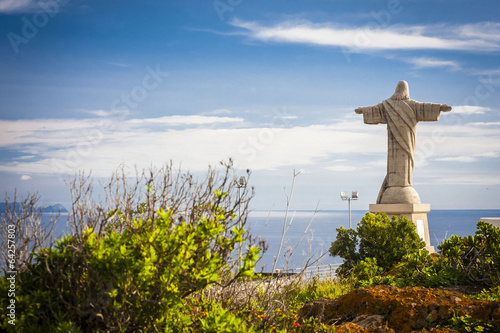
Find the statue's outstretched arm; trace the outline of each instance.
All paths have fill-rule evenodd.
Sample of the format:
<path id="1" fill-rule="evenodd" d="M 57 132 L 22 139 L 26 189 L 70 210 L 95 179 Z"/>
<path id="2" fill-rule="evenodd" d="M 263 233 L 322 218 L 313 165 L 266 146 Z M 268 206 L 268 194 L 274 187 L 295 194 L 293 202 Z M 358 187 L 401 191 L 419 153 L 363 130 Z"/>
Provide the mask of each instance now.
<path id="1" fill-rule="evenodd" d="M 452 109 L 452 107 L 445 104 L 442 104 L 440 107 L 440 111 L 445 112 L 451 111 Z"/>
<path id="2" fill-rule="evenodd" d="M 382 103 L 373 106 L 363 107 L 359 107 L 355 109 L 356 114 L 363 114 L 364 123 L 369 124 L 373 124 L 386 123 L 384 112 L 383 113 L 384 108 Z"/>
<path id="3" fill-rule="evenodd" d="M 379 112 L 382 108 L 383 110 L 383 103 L 379 103 L 379 104 L 372 106 L 359 107 L 355 109 L 356 114 L 362 114 L 365 112 L 375 112 L 373 111 Z"/>

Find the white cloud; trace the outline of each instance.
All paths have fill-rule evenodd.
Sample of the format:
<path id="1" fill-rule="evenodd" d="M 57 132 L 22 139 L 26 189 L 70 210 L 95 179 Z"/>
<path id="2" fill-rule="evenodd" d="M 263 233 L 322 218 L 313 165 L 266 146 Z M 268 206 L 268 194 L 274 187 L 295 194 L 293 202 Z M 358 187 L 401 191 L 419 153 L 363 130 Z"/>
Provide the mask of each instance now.
<path id="1" fill-rule="evenodd" d="M 21 156 L 14 158 L 17 160 L 25 160 L 32 159 L 36 157 L 35 155 L 24 155 L 26 156 Z"/>
<path id="2" fill-rule="evenodd" d="M 415 152 L 415 156 L 417 168 L 421 168 L 437 158 L 447 158 L 454 157 L 448 161 L 455 162 L 459 161 L 465 162 L 474 158 L 474 162 L 469 162 L 472 166 L 477 166 L 477 163 L 483 163 L 479 158 L 484 154 L 500 151 L 500 133 L 496 127 L 480 126 L 476 126 L 472 123 L 464 123 L 460 125 L 446 125 L 440 122 L 435 123 L 419 123 L 417 126 L 417 138 Z M 450 163 L 452 169 L 454 164 Z M 443 117 L 449 115 L 445 114 Z"/>
<path id="3" fill-rule="evenodd" d="M 480 159 L 489 158 L 496 158 L 500 156 L 497 152 L 493 152 L 489 151 L 491 152 L 478 153 L 480 154 L 467 155 L 453 156 L 441 157 L 434 159 L 437 161 L 455 162 L 468 163 L 476 162 L 480 160 Z"/>
<path id="4" fill-rule="evenodd" d="M 31 119 L 29 120 L 18 120 L 12 121 L 4 120 L 0 120 L 0 147 L 14 146 L 36 144 L 41 144 L 49 146 L 57 146 L 61 144 L 72 144 L 76 140 L 81 139 L 83 132 L 89 132 L 90 128 L 94 133 L 96 128 L 102 128 L 106 122 L 100 119 Z M 28 152 L 29 155 L 33 153 Z"/>
<path id="5" fill-rule="evenodd" d="M 484 153 L 478 154 L 474 155 L 474 156 L 490 158 L 495 158 L 500 156 L 500 154 L 497 152 L 486 152 Z"/>
<path id="6" fill-rule="evenodd" d="M 500 177 L 497 175 L 466 175 L 468 176 L 447 177 L 436 179 L 435 183 L 441 184 L 458 185 L 484 185 L 489 186 L 500 185 Z"/>
<path id="7" fill-rule="evenodd" d="M 471 74 L 479 76 L 479 81 L 488 89 L 492 92 L 494 91 L 490 89 L 496 89 L 492 86 L 500 85 L 500 69 L 496 68 L 498 69 L 488 69 L 472 71 Z"/>
<path id="8" fill-rule="evenodd" d="M 226 114 L 230 114 L 234 113 L 230 110 L 225 108 L 220 108 L 222 109 L 216 109 L 211 111 L 203 112 L 202 115 L 214 115 Z"/>
<path id="9" fill-rule="evenodd" d="M 451 157 L 446 157 L 436 158 L 437 161 L 442 161 L 459 162 L 463 162 L 468 163 L 477 161 L 477 159 L 471 156 L 453 156 Z"/>
<path id="10" fill-rule="evenodd" d="M 346 165 L 336 165 L 328 167 L 326 169 L 337 172 L 350 172 L 354 171 L 359 170 L 359 168 L 354 166 Z"/>
<path id="11" fill-rule="evenodd" d="M 128 121 L 128 123 L 135 124 L 144 124 L 148 123 L 161 124 L 172 125 L 176 126 L 181 125 L 203 125 L 221 123 L 233 123 L 242 122 L 243 118 L 225 117 L 206 116 L 196 115 L 185 116 L 179 115 L 175 115 L 173 116 L 168 116 L 156 118 L 135 119 Z"/>
<path id="12" fill-rule="evenodd" d="M 98 117 L 105 117 L 122 116 L 126 116 L 130 114 L 130 111 L 124 110 L 84 110 L 83 112 L 94 115 Z"/>
<path id="13" fill-rule="evenodd" d="M 366 164 L 369 165 L 371 167 L 386 167 L 387 165 L 387 159 L 382 159 L 378 160 L 375 160 L 371 161 L 368 163 Z"/>
<path id="14" fill-rule="evenodd" d="M 28 175 L 22 175 L 21 178 L 21 180 L 26 181 L 31 179 L 32 177 Z"/>
<path id="15" fill-rule="evenodd" d="M 475 126 L 499 126 L 500 124 L 500 122 L 472 122 L 474 123 L 470 123 L 470 125 Z"/>
<path id="16" fill-rule="evenodd" d="M 494 22 L 482 22 L 480 23 L 472 24 L 468 24 L 461 26 L 459 31 L 460 35 L 468 38 L 475 39 L 489 40 L 496 41 L 500 41 L 500 23 Z"/>
<path id="17" fill-rule="evenodd" d="M 499 30 L 497 23 L 489 24 L 478 24 L 455 27 L 442 25 L 422 26 L 409 26 L 395 25 L 387 27 L 356 27 L 342 26 L 330 23 L 319 24 L 306 21 L 287 21 L 271 26 L 264 26 L 258 23 L 235 19 L 231 23 L 232 25 L 246 30 L 245 33 L 250 37 L 256 40 L 341 47 L 347 49 L 351 52 L 358 52 L 376 50 L 400 50 L 423 49 L 479 51 L 493 51 L 500 50 L 500 42 L 492 30 Z"/>
<path id="18" fill-rule="evenodd" d="M 487 107 L 468 105 L 465 105 L 461 106 L 453 106 L 452 113 L 457 114 L 484 114 L 487 112 L 493 110 L 489 107 Z"/>
<path id="19" fill-rule="evenodd" d="M 473 75 L 478 75 L 495 76 L 500 76 L 500 69 L 486 69 L 488 70 L 484 70 L 476 71 L 472 72 Z"/>
<path id="20" fill-rule="evenodd" d="M 233 117 L 213 117 L 192 115 L 194 116 L 174 116 L 140 119 L 99 118 L 77 119 L 36 119 L 11 121 L 7 120 L 0 120 L 0 147 L 24 145 L 36 145 L 38 153 L 41 146 L 48 148 L 60 148 L 60 146 L 76 146 L 83 141 L 92 143 L 104 140 L 123 140 L 122 136 L 132 136 L 143 135 L 157 125 L 161 126 L 160 130 L 165 131 L 172 127 L 178 128 L 184 126 L 200 125 L 233 124 L 241 123 L 244 119 Z M 26 154 L 35 153 L 30 150 Z"/>
<path id="21" fill-rule="evenodd" d="M 11 172 L 23 175 L 42 173 L 72 174 L 80 170 L 92 170 L 94 176 L 109 176 L 121 162 L 131 167 L 146 168 L 151 165 L 161 165 L 170 160 L 181 163 L 183 168 L 195 171 L 206 170 L 208 163 L 213 165 L 232 156 L 240 167 L 255 170 L 278 170 L 282 168 L 311 169 L 318 168 L 349 174 L 358 169 L 368 171 L 384 169 L 387 149 L 386 125 L 368 126 L 359 119 L 338 120 L 330 124 L 315 124 L 307 126 L 281 127 L 250 127 L 239 118 L 187 116 L 166 117 L 142 119 L 50 119 L 0 121 L 0 145 L 30 158 L 15 158 L 0 165 L 0 171 Z M 495 158 L 500 150 L 500 134 L 496 128 L 466 125 L 452 126 L 438 124 L 419 124 L 416 151 L 419 169 L 427 159 L 454 162 L 468 162 L 471 167 L 485 158 Z M 154 126 L 161 123 L 160 130 Z M 192 124 L 201 125 L 196 127 L 188 126 Z"/>
<path id="22" fill-rule="evenodd" d="M 113 120 L 112 126 L 99 119 L 71 120 L 0 121 L 2 145 L 26 154 L 33 154 L 38 157 L 28 160 L 15 160 L 0 165 L 0 170 L 19 173 L 50 173 L 54 172 L 73 173 L 79 169 L 92 170 L 97 175 L 107 175 L 122 162 L 132 165 L 136 164 L 145 167 L 151 164 L 162 164 L 169 160 L 180 161 L 191 170 L 204 170 L 206 166 L 232 156 L 242 167 L 254 170 L 268 170 L 291 165 L 305 166 L 336 153 L 363 153 L 367 148 L 372 152 L 385 153 L 385 130 L 383 126 L 368 133 L 359 130 L 361 122 L 342 122 L 331 125 L 314 125 L 302 127 L 280 128 L 266 127 L 238 128 L 233 125 L 241 123 L 241 118 L 172 116 L 153 119 Z M 210 126 L 191 128 L 176 127 L 177 125 L 204 124 L 210 125 L 214 123 L 227 126 L 214 128 Z M 175 127 L 166 126 L 163 130 L 150 130 L 155 123 L 164 123 Z"/>
<path id="23" fill-rule="evenodd" d="M 10 13 L 11 12 L 23 12 L 25 11 L 30 12 L 34 9 L 37 8 L 37 1 L 33 0 L 0 0 L 0 12 Z"/>
<path id="24" fill-rule="evenodd" d="M 460 66 L 458 62 L 447 60 L 441 60 L 432 58 L 424 57 L 420 57 L 418 58 L 412 58 L 406 59 L 407 62 L 412 64 L 417 68 L 427 68 L 444 67 L 448 67 L 452 70 L 459 70 Z"/>

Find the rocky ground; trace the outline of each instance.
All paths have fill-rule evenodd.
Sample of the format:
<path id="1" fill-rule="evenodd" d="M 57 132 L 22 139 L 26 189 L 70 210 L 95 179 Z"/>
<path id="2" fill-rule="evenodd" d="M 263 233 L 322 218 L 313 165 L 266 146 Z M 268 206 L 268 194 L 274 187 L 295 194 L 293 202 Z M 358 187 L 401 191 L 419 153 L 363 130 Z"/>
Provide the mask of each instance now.
<path id="1" fill-rule="evenodd" d="M 359 332 L 363 333 L 388 332 L 419 332 L 425 329 L 430 332 L 457 332 L 448 328 L 436 328 L 450 325 L 452 317 L 469 315 L 474 320 L 478 320 L 492 325 L 496 328 L 500 328 L 500 301 L 474 300 L 467 298 L 465 294 L 479 292 L 473 287 L 435 288 L 412 287 L 400 288 L 392 286 L 378 286 L 362 289 L 356 289 L 345 295 L 336 299 L 322 298 L 305 304 L 299 313 L 299 318 L 306 319 L 312 317 L 320 318 L 323 323 L 336 326 L 336 333 Z"/>

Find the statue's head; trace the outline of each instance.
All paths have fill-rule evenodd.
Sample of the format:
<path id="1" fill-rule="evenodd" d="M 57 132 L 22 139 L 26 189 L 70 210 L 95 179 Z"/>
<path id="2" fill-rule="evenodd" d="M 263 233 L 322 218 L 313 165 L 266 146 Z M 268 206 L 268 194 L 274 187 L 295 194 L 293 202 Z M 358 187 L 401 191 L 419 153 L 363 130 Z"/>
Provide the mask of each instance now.
<path id="1" fill-rule="evenodd" d="M 399 81 L 396 88 L 395 92 L 392 96 L 391 99 L 400 100 L 410 99 L 409 90 L 408 83 L 405 81 Z"/>

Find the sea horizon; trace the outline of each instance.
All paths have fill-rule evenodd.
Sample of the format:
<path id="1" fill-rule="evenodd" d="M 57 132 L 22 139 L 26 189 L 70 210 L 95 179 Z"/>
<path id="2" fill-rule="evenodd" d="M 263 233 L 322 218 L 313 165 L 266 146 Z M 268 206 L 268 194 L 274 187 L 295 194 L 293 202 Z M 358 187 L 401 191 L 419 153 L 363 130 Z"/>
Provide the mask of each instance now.
<path id="1" fill-rule="evenodd" d="M 343 260 L 337 257 L 330 257 L 326 252 L 336 238 L 336 229 L 340 227 L 348 228 L 348 210 L 288 210 L 286 226 L 288 228 L 283 239 L 282 249 L 278 251 L 282 236 L 286 210 L 250 210 L 247 222 L 247 227 L 254 236 L 259 236 L 267 241 L 269 248 L 263 255 L 257 266 L 257 271 L 269 272 L 274 265 L 274 258 L 279 251 L 280 255 L 275 268 L 299 268 L 304 266 L 308 259 L 316 259 L 323 255 L 320 264 L 338 264 Z M 476 224 L 482 218 L 500 216 L 500 209 L 435 209 L 428 212 L 428 221 L 431 246 L 437 247 L 444 239 L 448 239 L 451 235 L 464 236 L 473 235 L 476 230 Z M 69 213 L 61 213 L 53 236 L 57 239 L 67 234 L 65 216 Z M 368 210 L 351 210 L 352 229 L 356 227 Z M 285 257 L 289 250 L 295 248 L 294 254 L 289 258 L 288 265 Z M 42 213 L 46 219 L 55 213 Z"/>
<path id="2" fill-rule="evenodd" d="M 316 258 L 327 252 L 331 244 L 336 238 L 336 229 L 340 227 L 348 228 L 348 210 L 322 210 L 315 212 L 315 210 L 288 210 L 287 225 L 288 229 L 283 240 L 284 244 L 281 251 L 276 268 L 284 265 L 286 261 L 283 254 L 285 248 L 294 246 L 301 238 L 303 243 L 296 247 L 295 253 L 290 260 L 289 268 L 303 267 L 309 257 Z M 500 216 L 500 209 L 436 209 L 428 212 L 428 221 L 430 242 L 437 252 L 437 247 L 444 239 L 448 239 L 452 234 L 462 237 L 475 234 L 477 222 L 482 218 Z M 286 210 L 274 210 L 270 212 L 262 210 L 260 211 L 250 211 L 248 219 L 248 224 L 253 232 L 261 235 L 269 243 L 269 248 L 260 261 L 259 266 L 265 266 L 264 272 L 274 265 L 274 257 L 278 252 L 279 245 L 281 241 Z M 356 227 L 368 210 L 351 210 L 351 217 L 352 229 Z M 343 260 L 326 255 L 321 260 L 321 264 L 337 264 Z M 288 224 L 292 218 L 292 224 Z M 495 216 L 485 216 L 490 214 Z"/>

